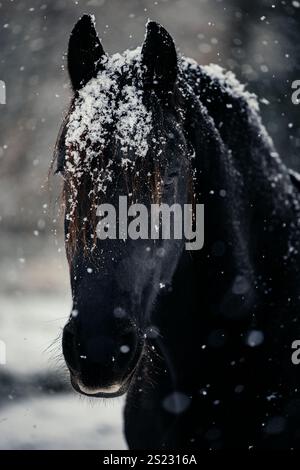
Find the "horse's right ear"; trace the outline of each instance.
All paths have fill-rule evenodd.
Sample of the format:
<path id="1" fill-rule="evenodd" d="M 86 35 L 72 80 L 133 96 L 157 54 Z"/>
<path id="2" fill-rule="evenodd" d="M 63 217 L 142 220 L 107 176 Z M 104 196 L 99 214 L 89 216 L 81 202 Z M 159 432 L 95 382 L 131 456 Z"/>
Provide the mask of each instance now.
<path id="1" fill-rule="evenodd" d="M 176 49 L 172 38 L 168 32 L 159 24 L 153 21 L 148 21 L 146 35 L 142 50 L 142 63 L 145 67 L 146 72 L 144 78 L 146 86 L 156 90 L 161 97 L 167 97 L 170 93 L 172 94 L 177 76 L 178 70 Z"/>
<path id="2" fill-rule="evenodd" d="M 68 68 L 73 90 L 76 91 L 80 89 L 92 78 L 96 76 L 99 69 L 99 62 L 105 55 L 103 48 L 97 34 L 95 27 L 94 18 L 90 15 L 83 15 L 76 24 L 71 33 L 68 49 Z"/>

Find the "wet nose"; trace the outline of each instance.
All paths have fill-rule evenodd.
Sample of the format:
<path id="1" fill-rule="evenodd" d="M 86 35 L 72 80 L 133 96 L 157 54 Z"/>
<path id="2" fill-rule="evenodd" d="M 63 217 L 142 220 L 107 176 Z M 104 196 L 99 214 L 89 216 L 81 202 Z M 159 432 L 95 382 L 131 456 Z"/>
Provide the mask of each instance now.
<path id="1" fill-rule="evenodd" d="M 75 322 L 71 320 L 64 328 L 63 337 L 63 353 L 67 364 L 72 374 L 86 387 L 92 388 L 99 387 L 105 388 L 110 386 L 115 383 L 120 383 L 130 374 L 136 363 L 139 347 L 139 337 L 136 329 L 132 324 L 123 325 L 123 331 L 113 335 L 108 332 L 104 335 L 102 327 L 101 335 L 96 331 L 87 333 Z"/>

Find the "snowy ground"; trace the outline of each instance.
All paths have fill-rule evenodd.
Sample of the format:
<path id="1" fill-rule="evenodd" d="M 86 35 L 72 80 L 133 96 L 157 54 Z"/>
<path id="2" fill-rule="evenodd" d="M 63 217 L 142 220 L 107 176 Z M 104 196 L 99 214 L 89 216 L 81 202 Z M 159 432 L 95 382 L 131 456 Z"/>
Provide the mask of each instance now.
<path id="1" fill-rule="evenodd" d="M 0 410 L 0 449 L 111 449 L 126 449 L 121 430 L 121 414 L 122 402 L 106 405 L 98 402 L 94 407 L 72 395 L 63 393 L 52 397 L 29 398 L 6 406 Z"/>
<path id="2" fill-rule="evenodd" d="M 59 337 L 61 330 L 70 309 L 68 281 L 65 269 L 60 271 L 59 259 L 54 262 L 56 269 L 50 269 L 50 261 L 30 257 L 19 267 L 19 258 L 17 255 L 10 264 L 6 263 L 5 284 L 1 281 L 0 302 L 0 339 L 6 343 L 6 365 L 0 365 L 0 449 L 125 449 L 126 446 L 122 431 L 122 414 L 124 399 L 106 401 L 98 399 L 92 400 L 82 398 L 71 390 L 61 353 Z M 35 285 L 41 284 L 38 290 L 31 291 L 27 284 Z M 57 280 L 52 283 L 50 276 Z M 59 340 L 52 345 L 55 338 Z"/>

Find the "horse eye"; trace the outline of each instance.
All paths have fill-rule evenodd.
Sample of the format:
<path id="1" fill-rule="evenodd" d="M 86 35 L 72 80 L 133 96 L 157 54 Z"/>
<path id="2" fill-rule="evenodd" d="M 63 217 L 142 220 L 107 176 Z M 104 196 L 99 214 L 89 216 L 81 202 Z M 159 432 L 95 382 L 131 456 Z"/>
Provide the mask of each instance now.
<path id="1" fill-rule="evenodd" d="M 164 181 L 164 184 L 167 186 L 172 185 L 174 183 L 174 179 L 177 177 L 177 173 L 173 172 L 168 175 L 167 176 Z"/>

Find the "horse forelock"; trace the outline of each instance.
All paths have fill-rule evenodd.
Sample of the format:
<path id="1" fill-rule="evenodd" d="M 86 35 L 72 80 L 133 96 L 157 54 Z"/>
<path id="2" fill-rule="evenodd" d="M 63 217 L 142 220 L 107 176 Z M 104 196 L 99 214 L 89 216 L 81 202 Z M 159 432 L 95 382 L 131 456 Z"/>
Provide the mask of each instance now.
<path id="1" fill-rule="evenodd" d="M 145 105 L 143 101 L 141 48 L 131 51 L 126 51 L 122 54 L 115 54 L 110 57 L 105 56 L 100 64 L 97 76 L 89 81 L 75 96 L 68 116 L 64 138 L 65 157 L 64 166 L 64 188 L 66 212 L 66 217 L 69 222 L 69 238 L 73 238 L 72 233 L 77 237 L 82 201 L 88 202 L 89 209 L 95 211 L 95 207 L 101 195 L 105 197 L 116 170 L 116 154 L 122 155 L 119 163 L 124 173 L 130 173 L 129 167 L 135 166 L 137 160 L 145 157 L 148 151 L 148 139 L 152 126 L 152 113 Z"/>

